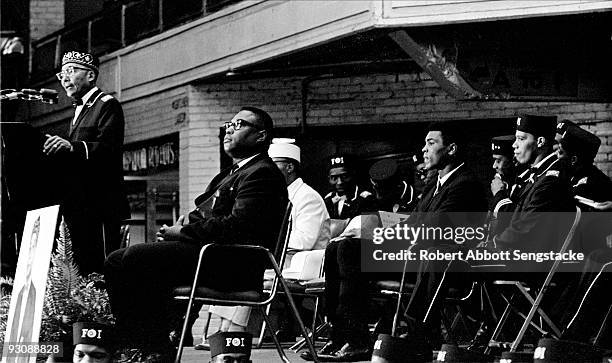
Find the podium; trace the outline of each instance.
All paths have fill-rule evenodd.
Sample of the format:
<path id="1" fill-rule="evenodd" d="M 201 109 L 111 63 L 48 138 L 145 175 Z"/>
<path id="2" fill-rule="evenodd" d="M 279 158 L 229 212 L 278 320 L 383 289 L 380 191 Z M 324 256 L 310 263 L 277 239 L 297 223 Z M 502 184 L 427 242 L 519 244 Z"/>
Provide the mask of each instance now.
<path id="1" fill-rule="evenodd" d="M 3 275 L 10 271 L 14 272 L 17 260 L 18 243 L 27 211 L 55 204 L 61 204 L 61 199 L 65 186 L 65 171 L 66 165 L 57 157 L 51 158 L 43 154 L 42 149 L 45 138 L 40 132 L 29 124 L 21 122 L 2 122 L 0 126 L 1 130 L 1 166 L 2 202 L 1 211 L 2 215 L 1 258 L 3 266 Z"/>

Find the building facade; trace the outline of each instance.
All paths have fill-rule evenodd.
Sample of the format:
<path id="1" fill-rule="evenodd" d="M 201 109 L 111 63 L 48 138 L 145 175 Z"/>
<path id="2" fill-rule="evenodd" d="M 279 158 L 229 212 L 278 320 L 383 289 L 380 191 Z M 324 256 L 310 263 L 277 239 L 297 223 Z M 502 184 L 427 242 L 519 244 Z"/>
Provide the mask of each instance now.
<path id="1" fill-rule="evenodd" d="M 378 156 L 393 155 L 408 158 L 422 149 L 424 127 L 431 121 L 443 120 L 461 123 L 470 136 L 474 165 L 483 180 L 491 179 L 487 141 L 493 136 L 512 133 L 515 115 L 523 113 L 553 114 L 585 126 L 603 140 L 596 160 L 598 167 L 612 177 L 612 73 L 605 64 L 612 52 L 609 25 L 612 19 L 612 2 L 595 0 L 537 1 L 444 0 L 269 1 L 234 1 L 224 8 L 130 44 L 125 43 L 128 28 L 125 19 L 121 24 L 123 46 L 102 56 L 100 87 L 114 94 L 123 103 L 126 119 L 124 166 L 132 207 L 133 242 L 151 241 L 158 227 L 191 210 L 194 198 L 201 193 L 214 175 L 228 162 L 222 151 L 221 124 L 232 117 L 243 104 L 261 107 L 271 113 L 280 136 L 296 137 L 302 147 L 305 179 L 323 194 L 327 191 L 325 157 L 336 152 L 348 152 L 364 157 L 364 168 Z M 58 65 L 61 50 L 67 48 L 60 29 L 35 44 L 32 53 L 32 88 L 61 88 L 55 79 L 44 74 Z M 18 119 L 27 120 L 48 133 L 65 128 L 72 114 L 69 100 L 62 96 L 58 105 L 29 104 L 19 110 Z M 37 49 L 50 65 L 38 68 Z M 86 37 L 89 49 L 99 42 Z M 93 35 L 91 20 L 86 34 Z"/>

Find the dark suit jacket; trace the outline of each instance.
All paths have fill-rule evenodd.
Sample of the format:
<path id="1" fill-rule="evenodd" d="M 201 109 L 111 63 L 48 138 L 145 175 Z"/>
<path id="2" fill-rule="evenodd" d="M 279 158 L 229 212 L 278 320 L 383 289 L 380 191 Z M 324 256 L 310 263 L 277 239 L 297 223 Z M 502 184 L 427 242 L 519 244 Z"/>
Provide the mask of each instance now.
<path id="1" fill-rule="evenodd" d="M 288 199 L 285 180 L 278 168 L 268 156 L 261 153 L 231 174 L 228 168 L 213 178 L 204 194 L 197 197 L 195 201 L 197 208 L 189 214 L 189 223 L 183 227 L 181 240 L 203 244 L 215 242 L 222 244 L 256 244 L 272 249 L 275 245 L 278 233 Z"/>
<path id="2" fill-rule="evenodd" d="M 487 204 L 484 188 L 467 166 L 463 165 L 450 176 L 441 187 L 434 197 L 437 182 L 437 178 L 425 187 L 423 195 L 409 221 L 419 226 L 423 224 L 427 227 L 469 227 L 481 227 L 486 216 Z"/>
<path id="3" fill-rule="evenodd" d="M 129 209 L 123 185 L 123 166 L 122 151 L 124 135 L 124 116 L 120 103 L 113 97 L 97 89 L 84 105 L 73 127 L 71 120 L 67 138 L 74 148 L 74 152 L 69 154 L 67 166 L 69 175 L 65 203 L 67 207 L 85 211 L 88 215 L 97 214 L 103 218 L 112 220 L 130 218 Z"/>
<path id="4" fill-rule="evenodd" d="M 534 182 L 528 182 L 522 189 L 516 200 L 516 206 L 511 219 L 510 226 L 493 238 L 498 247 L 510 249 L 520 249 L 526 251 L 549 251 L 557 249 L 561 239 L 567 232 L 571 223 L 571 213 L 560 214 L 555 212 L 571 212 L 575 211 L 575 205 L 571 197 L 567 167 L 564 161 L 558 160 L 553 156 L 534 173 Z"/>

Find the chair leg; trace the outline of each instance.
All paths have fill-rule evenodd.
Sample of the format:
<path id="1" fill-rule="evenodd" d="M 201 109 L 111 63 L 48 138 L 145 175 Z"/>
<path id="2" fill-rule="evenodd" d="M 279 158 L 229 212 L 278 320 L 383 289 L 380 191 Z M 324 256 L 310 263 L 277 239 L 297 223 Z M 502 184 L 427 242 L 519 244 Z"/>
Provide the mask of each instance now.
<path id="1" fill-rule="evenodd" d="M 315 296 L 314 303 L 315 303 L 314 306 L 312 325 L 312 338 L 313 344 L 316 340 L 316 338 L 315 336 L 317 324 L 316 323 L 317 316 L 318 312 L 319 302 L 319 296 Z"/>
<path id="2" fill-rule="evenodd" d="M 314 343 L 314 337 L 318 334 L 324 331 L 330 326 L 329 322 L 325 321 L 317 327 L 316 328 L 313 333 L 310 333 L 309 335 Z M 303 336 L 301 339 L 292 346 L 289 349 L 295 352 L 297 352 L 302 349 L 305 344 L 306 346 L 306 340 Z"/>
<path id="3" fill-rule="evenodd" d="M 266 324 L 266 326 L 270 332 L 274 343 L 276 347 L 280 357 L 282 361 L 286 363 L 290 363 L 290 362 L 285 354 L 278 338 L 274 332 L 272 330 L 268 315 L 264 309 L 260 307 L 260 312 L 262 313 L 264 321 Z"/>
<path id="4" fill-rule="evenodd" d="M 282 276 L 278 267 L 279 266 L 274 266 L 276 272 L 282 287 L 284 291 L 288 301 L 291 309 L 298 324 L 302 332 L 302 334 L 305 339 L 314 362 L 317 363 L 319 362 L 319 360 L 312 341 L 309 337 L 308 332 L 301 318 L 298 310 L 294 300 L 285 280 Z"/>
<path id="5" fill-rule="evenodd" d="M 177 351 L 177 354 L 175 359 L 175 363 L 180 363 L 184 346 L 184 342 L 186 334 L 189 324 L 189 316 L 190 316 L 193 304 L 193 293 L 188 302 L 188 305 L 181 333 L 179 344 Z"/>
<path id="6" fill-rule="evenodd" d="M 256 350 L 261 348 L 263 343 L 263 339 L 265 335 L 265 331 L 267 326 L 270 326 L 270 331 L 272 332 L 272 336 L 276 334 L 271 330 L 271 326 L 267 323 L 267 319 L 263 319 L 262 322 L 260 330 L 258 342 L 256 346 Z M 266 306 L 265 313 L 265 315 L 269 315 L 271 308 L 272 303 L 271 303 Z"/>
<path id="7" fill-rule="evenodd" d="M 208 332 L 211 319 L 212 313 L 209 311 L 208 310 L 206 323 L 205 325 L 203 335 L 203 340 L 207 339 L 208 337 Z"/>
<path id="8" fill-rule="evenodd" d="M 489 344 L 485 349 L 484 354 L 489 354 L 491 350 L 491 343 L 496 341 L 497 340 L 502 329 L 509 315 L 511 308 L 511 303 L 513 296 L 507 301 L 507 303 L 506 307 L 504 310 L 492 334 Z"/>
<path id="9" fill-rule="evenodd" d="M 608 322 L 608 319 L 612 311 L 612 304 L 611 304 L 605 316 L 601 325 L 595 338 L 593 343 L 594 345 L 598 345 L 602 334 L 605 330 Z"/>

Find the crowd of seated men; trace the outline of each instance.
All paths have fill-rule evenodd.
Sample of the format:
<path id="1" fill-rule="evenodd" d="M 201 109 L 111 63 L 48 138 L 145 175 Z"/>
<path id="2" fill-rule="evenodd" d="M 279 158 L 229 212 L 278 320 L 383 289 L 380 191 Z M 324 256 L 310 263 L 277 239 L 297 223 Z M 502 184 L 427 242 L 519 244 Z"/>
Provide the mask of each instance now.
<path id="1" fill-rule="evenodd" d="M 502 135 L 491 140 L 494 175 L 490 186 L 493 199 L 487 206 L 485 191 L 467 165 L 465 138 L 459 129 L 440 123 L 430 125 L 422 151 L 425 170 L 438 170 L 436 174 L 420 195 L 406 224 L 437 226 L 475 226 L 482 217 L 488 228 L 486 238 L 476 244 L 461 244 L 430 241 L 417 243 L 411 250 L 423 249 L 447 252 L 466 251 L 477 248 L 489 251 L 556 251 L 571 220 L 567 220 L 568 215 L 553 212 L 574 212 L 576 204 L 584 211 L 599 211 L 609 209 L 612 198 L 612 181 L 592 164 L 602 141 L 595 135 L 567 121 L 557 122 L 556 117 L 517 116 L 515 135 Z M 333 328 L 329 340 L 319 351 L 319 357 L 325 361 L 353 361 L 368 360 L 372 353 L 371 337 L 367 329 L 368 280 L 377 277 L 360 271 L 360 239 L 347 238 L 329 244 L 326 251 L 326 286 L 327 312 Z M 469 286 L 473 279 L 489 281 L 516 278 L 537 283 L 543 279 L 545 272 L 535 273 L 537 267 L 523 262 L 489 271 L 480 269 L 478 274 L 465 274 L 475 267 L 461 261 L 457 267 L 448 261 L 423 261 L 417 272 L 407 277 L 415 282 L 409 301 L 403 307 L 403 336 L 410 352 L 423 361 L 444 342 L 441 333 L 441 311 L 448 288 Z M 553 318 L 565 329 L 562 337 L 588 342 L 609 316 L 610 299 L 600 299 L 594 290 L 604 291 L 610 285 L 609 278 L 600 278 L 612 256 L 605 240 L 612 231 L 604 216 L 588 227 L 595 230 L 582 234 L 574 248 L 586 254 L 585 273 L 569 275 L 555 282 L 559 298 L 551 309 Z M 367 204 L 354 193 L 353 197 L 365 213 L 368 209 L 398 211 L 403 203 L 398 198 L 397 203 Z M 338 192 L 327 195 L 326 199 L 330 214 L 341 211 L 343 199 L 337 197 Z M 339 172 L 330 170 L 330 181 L 337 181 Z M 480 336 L 490 337 L 490 331 L 481 331 Z M 302 358 L 312 360 L 310 354 L 304 351 Z"/>
<path id="2" fill-rule="evenodd" d="M 154 315 L 167 308 L 168 287 L 190 283 L 199 247 L 206 243 L 255 243 L 270 248 L 283 206 L 288 199 L 293 204 L 289 248 L 289 256 L 300 250 L 325 249 L 325 311 L 331 326 L 328 342 L 318 351 L 320 361 L 355 361 L 370 360 L 374 344 L 369 327 L 371 320 L 369 287 L 371 281 L 390 276 L 363 272 L 361 266 L 363 240 L 361 224 L 347 223 L 368 213 L 380 211 L 406 214 L 405 224 L 432 226 L 487 226 L 485 237 L 474 243 L 451 243 L 441 240 L 421 241 L 408 247 L 413 251 L 421 250 L 451 252 L 479 249 L 490 251 L 532 251 L 557 250 L 565 226 L 552 211 L 574 213 L 577 205 L 584 211 L 603 211 L 612 209 L 612 181 L 593 165 L 601 140 L 585 129 L 566 121 L 558 123 L 556 117 L 528 115 L 517 117 L 515 135 L 500 135 L 490 140 L 495 175 L 490 184 L 493 200 L 487 201 L 487 191 L 469 167 L 466 139 L 460 128 L 444 123 L 433 123 L 427 129 L 422 150 L 422 163 L 416 166 L 410 178 L 393 159 L 381 159 L 368 169 L 370 186 L 364 187 L 357 182 L 358 161 L 349 155 L 335 155 L 329 158 L 329 180 L 331 192 L 320 195 L 303 181 L 300 174 L 300 148 L 290 140 L 271 141 L 272 121 L 265 111 L 246 106 L 226 125 L 225 152 L 234 159 L 234 166 L 215 177 L 204 194 L 196 199 L 197 209 L 171 226 L 164 226 L 158 234 L 159 246 L 134 246 L 116 252 L 107 259 L 106 272 L 110 295 L 120 332 L 146 353 L 167 354 L 165 332 L 171 329 L 169 322 Z M 425 358 L 445 342 L 441 331 L 442 304 L 449 289 L 464 286 L 474 280 L 492 280 L 520 276 L 527 280 L 540 281 L 541 273 L 528 273 L 530 266 L 507 266 L 506 270 L 466 275 L 474 266 L 446 261 L 421 261 L 417 269 L 405 275 L 414 285 L 410 297 L 401 307 L 399 329 L 412 354 Z M 559 298 L 552 315 L 564 329 L 562 338 L 587 342 L 606 318 L 610 301 L 592 291 L 610 288 L 610 280 L 598 278 L 612 258 L 606 239 L 612 232 L 600 227 L 596 233 L 583 235 L 578 247 L 586 254 L 585 272 L 557 282 Z M 249 257 L 228 255 L 219 249 L 215 264 L 205 267 L 203 283 L 217 289 L 257 289 L 261 284 L 264 265 L 250 265 Z M 250 315 L 249 307 L 213 307 L 209 310 L 221 318 L 220 332 L 245 331 Z M 376 332 L 389 333 L 391 313 L 378 314 L 383 321 Z M 336 237 L 333 220 L 344 220 L 346 228 Z M 308 351 L 300 356 L 307 361 L 314 358 Z M 175 268 L 178 263 L 182 267 L 173 274 L 163 273 Z M 400 270 L 391 277 L 399 281 L 402 275 Z M 483 323 L 487 318 L 475 314 Z"/>

